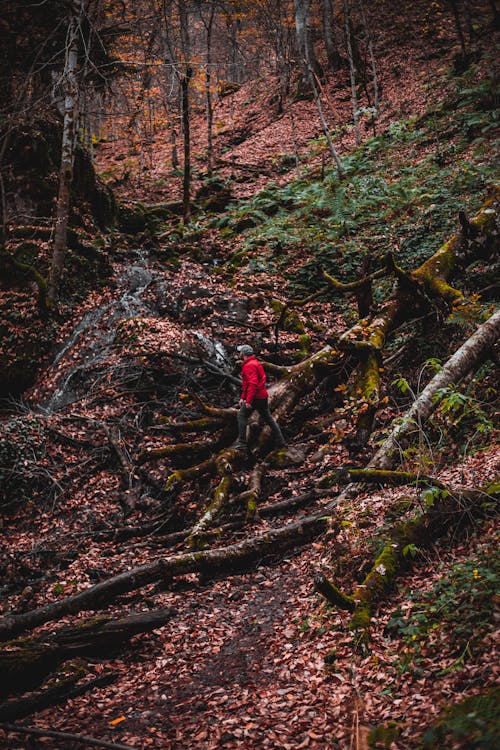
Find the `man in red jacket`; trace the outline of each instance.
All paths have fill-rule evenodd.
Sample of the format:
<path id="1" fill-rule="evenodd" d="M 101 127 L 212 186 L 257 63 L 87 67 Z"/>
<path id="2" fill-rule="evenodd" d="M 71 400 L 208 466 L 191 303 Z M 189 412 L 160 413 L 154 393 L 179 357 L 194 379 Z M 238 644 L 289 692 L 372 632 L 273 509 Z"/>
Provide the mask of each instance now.
<path id="1" fill-rule="evenodd" d="M 286 443 L 279 426 L 273 417 L 269 409 L 268 394 L 266 387 L 266 377 L 262 365 L 257 359 L 251 346 L 245 344 L 237 347 L 237 360 L 242 362 L 242 387 L 237 418 L 239 433 L 235 447 L 239 449 L 247 449 L 246 435 L 248 419 L 253 409 L 257 410 L 261 418 L 271 428 L 275 441 L 279 447 L 284 447 Z"/>

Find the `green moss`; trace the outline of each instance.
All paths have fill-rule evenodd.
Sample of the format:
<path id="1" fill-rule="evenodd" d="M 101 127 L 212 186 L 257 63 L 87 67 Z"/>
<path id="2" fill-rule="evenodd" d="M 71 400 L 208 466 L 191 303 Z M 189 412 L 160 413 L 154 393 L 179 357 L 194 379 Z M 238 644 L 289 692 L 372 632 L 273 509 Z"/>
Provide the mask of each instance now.
<path id="1" fill-rule="evenodd" d="M 368 638 L 368 634 L 370 626 L 371 616 L 371 609 L 370 605 L 365 603 L 357 607 L 350 621 L 349 625 L 350 629 L 361 632 L 361 639 L 365 642 Z"/>
<path id="2" fill-rule="evenodd" d="M 176 471 L 171 473 L 167 479 L 165 485 L 165 491 L 169 491 L 173 489 L 178 487 L 182 483 L 183 479 L 182 475 L 180 471 Z"/>
<path id="3" fill-rule="evenodd" d="M 251 492 L 248 496 L 247 501 L 246 522 L 253 520 L 256 514 L 258 497 L 255 492 Z"/>
<path id="4" fill-rule="evenodd" d="M 284 312 L 281 324 L 283 330 L 294 333 L 305 334 L 305 330 L 304 325 L 297 312 L 289 309 Z M 270 304 L 275 313 L 281 316 L 285 307 L 285 306 L 280 300 L 272 299 Z"/>
<path id="5" fill-rule="evenodd" d="M 427 293 L 433 296 L 440 296 L 451 304 L 463 298 L 463 296 L 461 292 L 448 284 L 446 280 L 451 274 L 455 266 L 456 260 L 456 253 L 459 242 L 459 238 L 455 235 L 446 243 L 430 258 L 411 274 L 413 278 L 422 283 Z"/>
<path id="6" fill-rule="evenodd" d="M 310 336 L 305 333 L 299 336 L 300 355 L 302 359 L 306 358 L 306 357 L 310 356 L 311 345 Z"/>

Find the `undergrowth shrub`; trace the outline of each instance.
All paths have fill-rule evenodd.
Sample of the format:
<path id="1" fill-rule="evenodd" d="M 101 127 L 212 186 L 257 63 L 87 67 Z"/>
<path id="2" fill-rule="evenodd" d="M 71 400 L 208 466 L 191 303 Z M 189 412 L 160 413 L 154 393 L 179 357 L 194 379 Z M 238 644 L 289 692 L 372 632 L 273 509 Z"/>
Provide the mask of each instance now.
<path id="1" fill-rule="evenodd" d="M 468 660 L 472 658 L 482 642 L 495 629 L 495 599 L 500 577 L 500 562 L 493 536 L 485 535 L 479 539 L 475 552 L 451 565 L 440 563 L 437 568 L 438 577 L 430 589 L 424 592 L 407 589 L 404 593 L 405 601 L 413 604 L 405 611 L 396 608 L 385 628 L 389 634 L 402 640 L 405 646 L 399 665 L 400 674 L 410 670 L 418 675 L 424 668 L 433 670 L 439 675 L 463 669 Z"/>

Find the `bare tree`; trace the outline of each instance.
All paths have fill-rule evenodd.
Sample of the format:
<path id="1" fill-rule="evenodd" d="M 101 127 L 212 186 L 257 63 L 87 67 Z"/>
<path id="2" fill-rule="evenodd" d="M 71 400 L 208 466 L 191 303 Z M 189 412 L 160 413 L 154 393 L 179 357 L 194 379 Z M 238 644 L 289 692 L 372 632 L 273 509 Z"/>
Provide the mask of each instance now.
<path id="1" fill-rule="evenodd" d="M 54 243 L 48 290 L 48 302 L 51 307 L 56 306 L 67 247 L 67 234 L 70 206 L 76 138 L 76 130 L 78 115 L 79 92 L 77 75 L 79 39 L 82 19 L 84 11 L 84 0 L 71 0 L 68 11 L 65 63 L 62 79 L 64 94 L 64 115 L 58 197 L 57 201 Z"/>
<path id="2" fill-rule="evenodd" d="M 178 9 L 179 13 L 181 44 L 184 68 L 181 80 L 182 106 L 182 117 L 184 152 L 183 181 L 183 217 L 185 225 L 190 222 L 191 214 L 191 205 L 190 194 L 191 182 L 190 129 L 190 110 L 189 87 L 192 76 L 192 68 L 190 62 L 190 38 L 188 24 L 188 10 L 184 0 L 179 0 Z"/>
<path id="3" fill-rule="evenodd" d="M 372 73 L 373 95 L 373 115 L 372 119 L 374 135 L 376 134 L 376 125 L 380 112 L 379 89 L 377 72 L 374 49 L 373 39 L 370 27 L 367 20 L 364 4 L 364 0 L 358 0 L 358 4 L 362 19 L 367 41 L 368 51 Z"/>
<path id="4" fill-rule="evenodd" d="M 311 0 L 294 0 L 294 12 L 297 42 L 299 59 L 303 68 L 302 84 L 305 89 L 311 89 L 311 85 L 312 79 L 310 73 L 311 69 L 316 76 L 320 73 L 320 67 L 315 56 L 310 33 L 310 14 Z"/>
<path id="5" fill-rule="evenodd" d="M 207 125 L 207 173 L 209 177 L 212 175 L 213 159 L 213 113 L 212 90 L 212 41 L 213 27 L 215 15 L 215 4 L 211 2 L 207 17 L 201 13 L 202 21 L 204 25 L 206 33 L 206 51 L 205 55 L 206 59 L 205 78 L 205 94 Z"/>
<path id="6" fill-rule="evenodd" d="M 330 70 L 335 71 L 339 69 L 342 65 L 342 58 L 336 45 L 333 30 L 333 21 L 334 15 L 333 0 L 322 0 L 322 12 L 323 34 L 327 56 L 328 64 Z"/>
<path id="7" fill-rule="evenodd" d="M 345 30 L 349 64 L 350 76 L 354 127 L 357 145 L 361 144 L 361 139 L 359 125 L 359 113 L 356 88 L 356 68 L 354 59 L 351 29 L 351 21 L 350 17 L 351 11 L 349 0 L 343 0 L 344 13 L 345 17 Z"/>

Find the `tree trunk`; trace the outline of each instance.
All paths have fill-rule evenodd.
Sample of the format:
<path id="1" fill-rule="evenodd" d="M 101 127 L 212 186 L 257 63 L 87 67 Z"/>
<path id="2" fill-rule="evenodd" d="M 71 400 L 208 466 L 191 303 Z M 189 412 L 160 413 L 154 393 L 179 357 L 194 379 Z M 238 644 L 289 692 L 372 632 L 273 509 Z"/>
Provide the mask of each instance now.
<path id="1" fill-rule="evenodd" d="M 313 70 L 309 66 L 309 77 L 312 90 L 325 137 L 326 138 L 329 150 L 336 164 L 339 180 L 343 180 L 343 170 L 341 162 L 336 149 L 334 145 L 330 134 L 330 130 L 326 121 L 323 110 L 319 91 L 314 76 Z"/>
<path id="2" fill-rule="evenodd" d="M 298 54 L 300 63 L 303 69 L 302 82 L 301 88 L 306 91 L 311 89 L 312 80 L 310 70 L 314 75 L 318 75 L 320 71 L 319 65 L 315 57 L 313 47 L 311 42 L 309 26 L 309 13 L 311 4 L 311 0 L 294 0 L 294 11 Z"/>
<path id="3" fill-rule="evenodd" d="M 213 113 L 212 92 L 211 88 L 212 82 L 212 38 L 213 24 L 215 12 L 215 5 L 212 5 L 209 12 L 209 19 L 205 22 L 206 32 L 206 60 L 205 83 L 206 114 L 207 120 L 207 176 L 211 178 L 213 169 Z"/>
<path id="4" fill-rule="evenodd" d="M 328 65 L 331 71 L 338 71 L 342 66 L 342 58 L 338 51 L 333 32 L 333 21 L 334 13 L 332 0 L 322 0 L 322 10 L 323 32 L 328 63 Z"/>
<path id="5" fill-rule="evenodd" d="M 63 78 L 65 91 L 64 114 L 60 172 L 59 177 L 59 189 L 56 212 L 56 219 L 53 251 L 48 290 L 48 299 L 51 306 L 56 306 L 67 247 L 67 232 L 69 217 L 74 157 L 78 111 L 78 91 L 77 72 L 79 39 L 81 18 L 84 10 L 84 0 L 75 0 L 70 6 L 67 34 L 65 67 Z"/>
<path id="6" fill-rule="evenodd" d="M 345 30 L 350 74 L 353 117 L 354 128 L 356 139 L 357 146 L 361 143 L 361 139 L 359 125 L 359 113 L 356 89 L 356 67 L 353 52 L 352 37 L 349 0 L 343 0 L 344 13 L 345 17 Z"/>
<path id="7" fill-rule="evenodd" d="M 380 106 L 379 91 L 377 71 L 374 50 L 373 39 L 371 31 L 367 21 L 364 4 L 364 0 L 358 0 L 361 15 L 367 39 L 368 49 L 372 74 L 373 94 L 374 98 L 373 105 L 373 134 L 376 135 L 377 129 L 376 125 L 380 112 Z"/>
<path id="8" fill-rule="evenodd" d="M 191 181 L 191 165 L 190 120 L 189 84 L 192 77 L 192 69 L 190 63 L 190 39 L 188 10 L 185 0 L 179 0 L 179 16 L 182 53 L 184 60 L 184 74 L 181 81 L 182 116 L 184 151 L 183 182 L 183 218 L 185 224 L 189 224 L 191 219 L 191 201 L 190 197 Z"/>
<path id="9" fill-rule="evenodd" d="M 449 0 L 452 10 L 455 26 L 460 43 L 462 56 L 465 59 L 467 53 L 465 39 L 463 32 L 457 0 Z"/>

